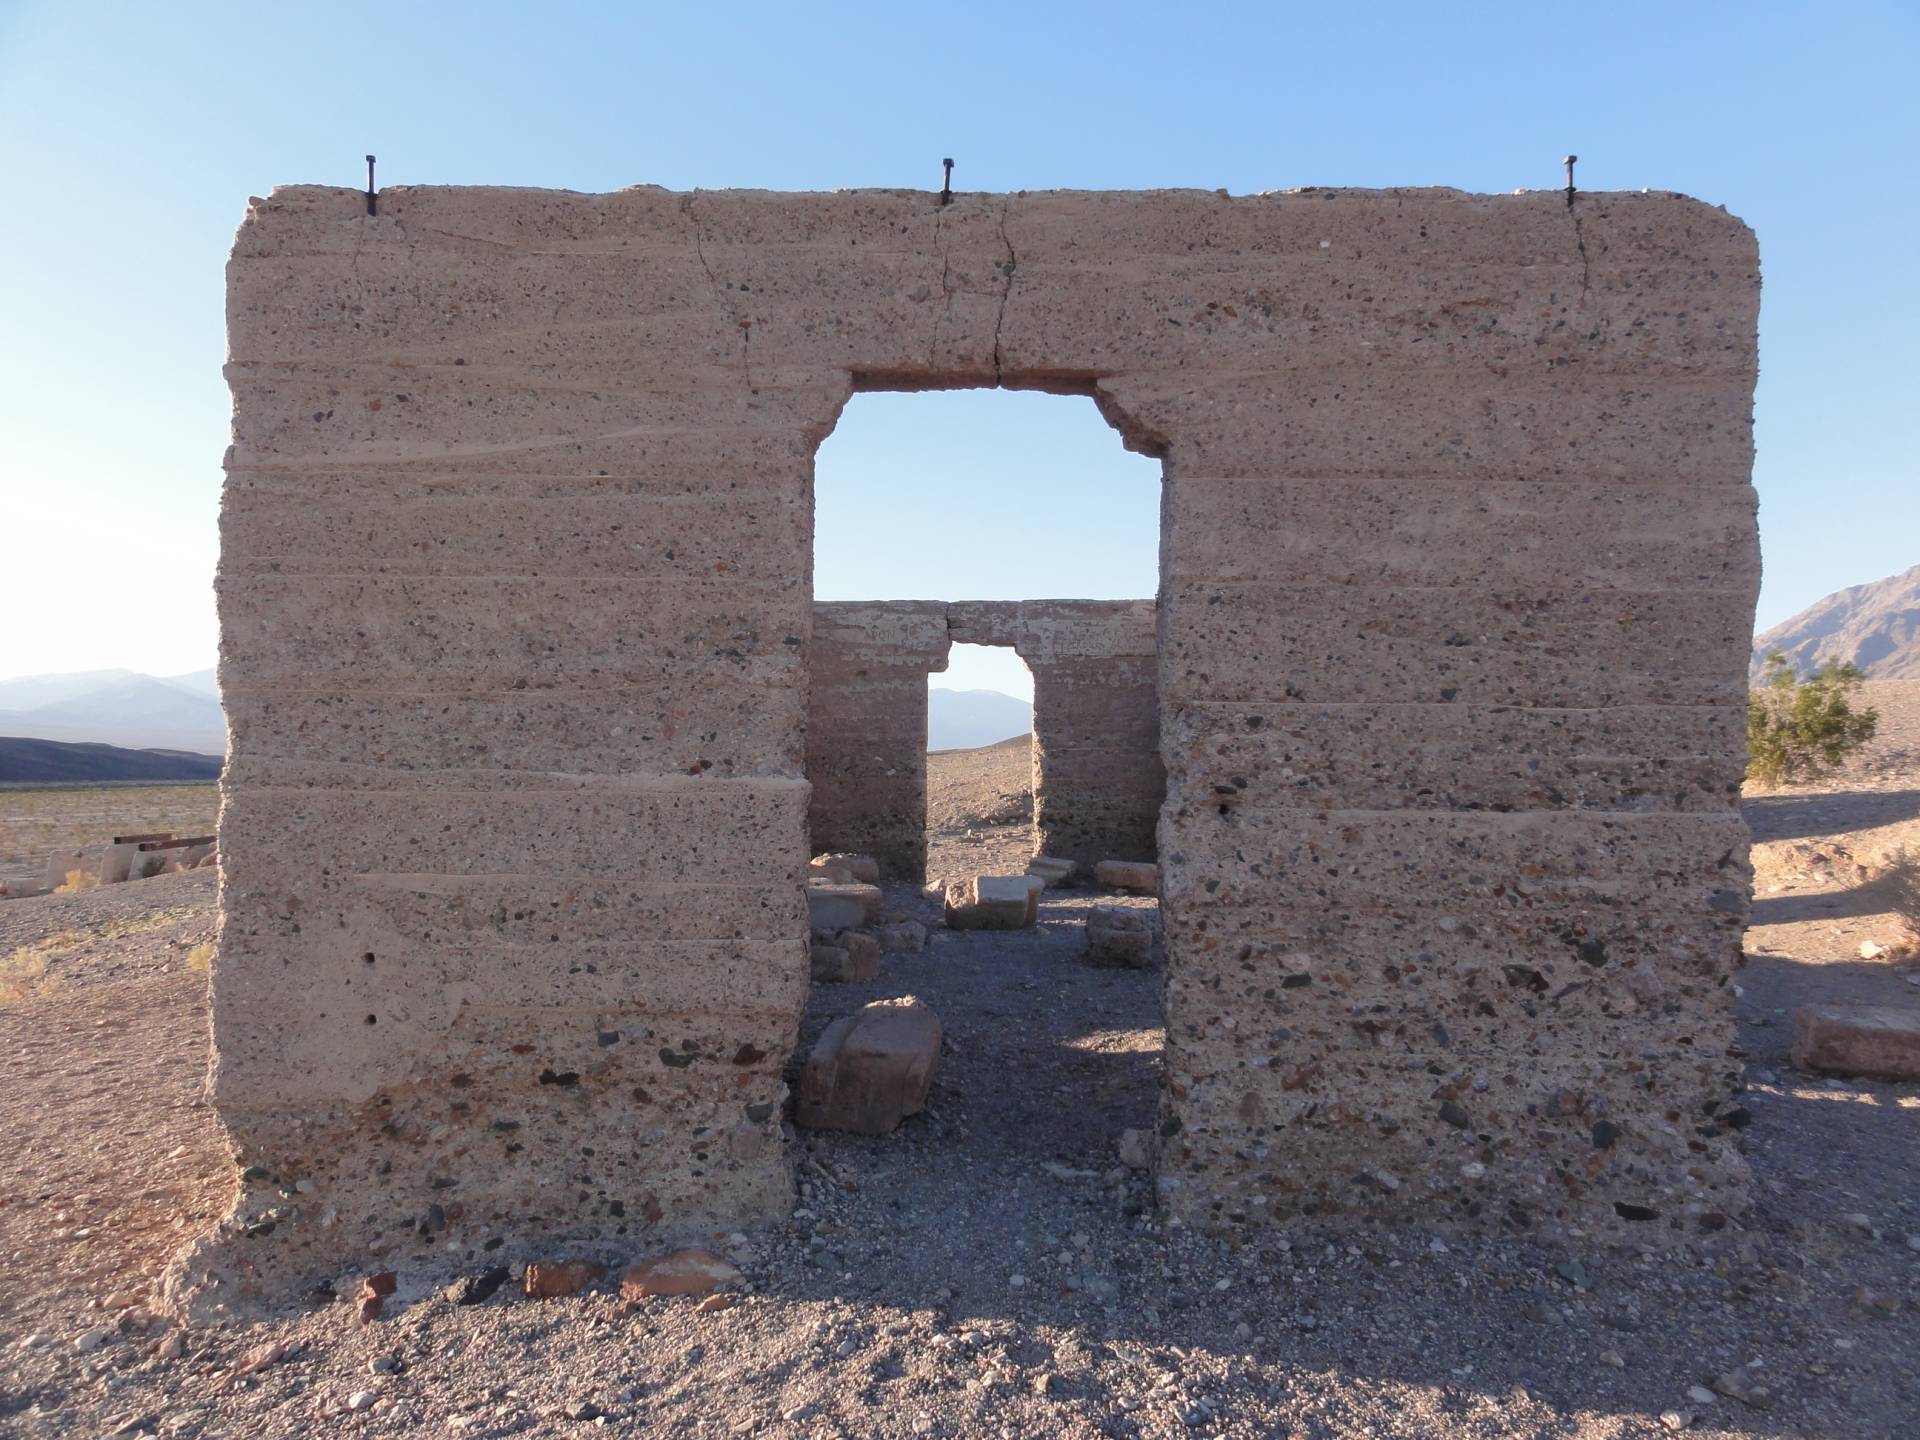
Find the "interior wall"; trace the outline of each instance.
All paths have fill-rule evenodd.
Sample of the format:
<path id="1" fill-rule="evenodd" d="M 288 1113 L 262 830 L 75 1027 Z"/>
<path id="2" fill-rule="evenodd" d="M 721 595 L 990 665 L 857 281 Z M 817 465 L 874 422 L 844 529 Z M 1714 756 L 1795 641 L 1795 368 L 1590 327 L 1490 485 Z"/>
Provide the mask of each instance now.
<path id="1" fill-rule="evenodd" d="M 927 675 L 945 670 L 950 645 L 945 606 L 936 602 L 814 603 L 807 714 L 806 775 L 812 787 L 808 818 L 811 853 L 852 852 L 873 855 L 888 878 L 920 883 L 926 874 L 928 712 Z"/>

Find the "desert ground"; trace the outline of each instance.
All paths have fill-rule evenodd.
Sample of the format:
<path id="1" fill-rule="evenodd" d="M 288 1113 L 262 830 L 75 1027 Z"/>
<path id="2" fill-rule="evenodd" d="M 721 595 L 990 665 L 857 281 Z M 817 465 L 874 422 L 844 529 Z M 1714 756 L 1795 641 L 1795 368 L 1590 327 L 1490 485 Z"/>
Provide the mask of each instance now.
<path id="1" fill-rule="evenodd" d="M 1659 1231 L 1626 1248 L 1569 1236 L 1274 1231 L 1207 1238 L 1157 1220 L 1146 1175 L 1119 1161 L 1121 1131 L 1153 1126 L 1160 1044 L 1158 973 L 1091 969 L 1081 962 L 1078 920 L 1094 891 L 1050 892 L 1033 932 L 944 932 L 865 983 L 815 986 L 800 1043 L 868 1000 L 913 993 L 942 1015 L 948 1039 L 929 1110 L 886 1138 L 799 1134 L 792 1147 L 799 1208 L 787 1226 L 711 1238 L 749 1277 L 736 1305 L 703 1313 L 688 1299 L 622 1303 L 612 1283 L 577 1297 L 535 1302 L 508 1286 L 483 1304 L 455 1307 L 441 1291 L 480 1260 L 454 1255 L 444 1275 L 406 1278 L 388 1318 L 358 1328 L 344 1300 L 187 1332 L 147 1312 L 147 1291 L 175 1249 L 224 1206 L 228 1169 L 221 1132 L 203 1097 L 215 876 L 206 871 L 0 904 L 0 1254 L 0 1433 L 34 1436 L 578 1435 L 956 1436 L 1623 1437 L 1673 1434 L 1867 1440 L 1920 1435 L 1920 1087 L 1808 1078 L 1786 1063 L 1792 1007 L 1826 998 L 1920 1005 L 1920 968 L 1860 948 L 1895 938 L 1868 876 L 1884 850 L 1920 840 L 1920 683 L 1869 686 L 1883 725 L 1875 746 L 1821 785 L 1750 797 L 1757 895 L 1740 995 L 1753 1204 L 1732 1226 L 1702 1240 Z M 935 875 L 1019 867 L 1028 751 L 1011 744 L 934 756 L 929 790 Z M 893 887 L 890 906 L 932 922 L 938 911 L 917 889 Z M 0 795 L 0 835 L 16 831 L 20 795 Z M 111 809 L 74 822 L 107 831 L 133 824 Z"/>
<path id="2" fill-rule="evenodd" d="M 0 886 L 22 881 L 39 881 L 45 876 L 48 857 L 56 851 L 110 839 L 114 834 L 168 832 L 184 836 L 213 833 L 218 810 L 218 786 L 212 783 L 172 784 L 63 785 L 42 787 L 0 786 Z"/>

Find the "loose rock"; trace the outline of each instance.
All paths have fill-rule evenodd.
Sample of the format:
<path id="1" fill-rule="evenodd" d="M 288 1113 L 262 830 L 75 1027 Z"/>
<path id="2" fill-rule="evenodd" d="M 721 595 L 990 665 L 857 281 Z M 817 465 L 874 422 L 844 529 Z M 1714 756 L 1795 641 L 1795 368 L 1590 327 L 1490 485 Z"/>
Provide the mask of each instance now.
<path id="1" fill-rule="evenodd" d="M 622 1297 L 630 1301 L 657 1296 L 705 1295 L 724 1286 L 736 1284 L 742 1279 L 741 1272 L 729 1262 L 701 1248 L 689 1247 L 637 1263 L 627 1270 L 622 1281 Z"/>
<path id="2" fill-rule="evenodd" d="M 905 1118 L 924 1109 L 939 1055 L 943 1028 L 931 1009 L 912 997 L 871 1004 L 827 1027 L 805 1061 L 797 1088 L 795 1122 L 804 1127 L 874 1135 L 890 1133 Z"/>
<path id="3" fill-rule="evenodd" d="M 606 1271 L 604 1265 L 590 1261 L 570 1261 L 566 1262 L 537 1262 L 528 1264 L 523 1279 L 523 1292 L 530 1297 L 544 1299 L 564 1297 L 574 1295 L 596 1283 Z"/>

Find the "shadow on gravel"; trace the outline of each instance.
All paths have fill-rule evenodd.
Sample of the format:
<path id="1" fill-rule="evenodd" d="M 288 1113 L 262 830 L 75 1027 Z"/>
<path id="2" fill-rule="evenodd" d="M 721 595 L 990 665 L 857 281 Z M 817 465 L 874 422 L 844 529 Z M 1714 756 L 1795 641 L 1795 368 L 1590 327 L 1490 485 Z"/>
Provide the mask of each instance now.
<path id="1" fill-rule="evenodd" d="M 1117 1166 L 1113 1144 L 1123 1126 L 1151 1126 L 1160 1078 L 1159 975 L 1094 971 L 1082 964 L 1064 906 L 1051 924 L 1006 936 L 948 936 L 865 987 L 815 987 L 807 1030 L 882 994 L 915 993 L 941 1012 L 950 1040 L 930 1110 L 888 1137 L 802 1136 L 800 1172 L 810 1213 L 770 1290 L 784 1301 L 862 1304 L 882 1349 L 890 1316 L 933 1315 L 964 1376 L 1013 1372 L 1094 1423 L 1065 1433 L 1157 1438 L 1175 1434 L 1646 1436 L 1670 1433 L 1657 1416 L 1680 1411 L 1695 1434 L 1771 1436 L 1900 1434 L 1901 1390 L 1920 1342 L 1909 1290 L 1919 1267 L 1903 1236 L 1920 1230 L 1920 1195 L 1910 1183 L 1919 1098 L 1912 1087 L 1829 1086 L 1786 1070 L 1787 1025 L 1773 1011 L 1814 998 L 1880 999 L 1905 981 L 1885 966 L 1754 956 L 1742 973 L 1742 1040 L 1750 1051 L 1745 1138 L 1754 1178 L 1752 1208 L 1721 1230 L 1704 1234 L 1669 1217 L 1619 1245 L 1521 1232 L 1479 1237 L 1344 1231 L 1302 1223 L 1217 1237 L 1160 1228 L 1146 1175 Z M 1724 1383 L 1758 1387 L 1746 1400 L 1688 1393 Z M 877 1363 L 868 1378 L 878 1403 L 893 1372 Z M 1892 1314 L 1860 1299 L 1863 1292 L 1900 1301 Z M 1871 1236 L 1845 1217 L 1870 1214 Z"/>
<path id="2" fill-rule="evenodd" d="M 1752 903 L 1749 926 L 1764 926 L 1839 919 L 1885 913 L 1888 904 L 1873 883 L 1867 883 L 1844 890 L 1756 897 Z"/>
<path id="3" fill-rule="evenodd" d="M 1861 831 L 1920 818 L 1920 789 L 1892 791 L 1822 792 L 1747 797 L 1741 805 L 1756 844 Z"/>

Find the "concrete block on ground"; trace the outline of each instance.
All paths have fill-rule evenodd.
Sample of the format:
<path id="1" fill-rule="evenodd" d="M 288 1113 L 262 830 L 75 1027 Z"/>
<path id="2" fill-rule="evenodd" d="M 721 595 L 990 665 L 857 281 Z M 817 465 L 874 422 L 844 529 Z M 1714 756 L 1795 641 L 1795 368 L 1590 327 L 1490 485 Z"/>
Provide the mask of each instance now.
<path id="1" fill-rule="evenodd" d="M 815 982 L 839 983 L 851 979 L 851 958 L 846 949 L 839 945 L 816 940 L 810 947 L 810 979 Z"/>
<path id="2" fill-rule="evenodd" d="M 923 1110 L 937 1064 L 943 1031 L 934 1011 L 911 996 L 899 1000 L 875 1002 L 827 1027 L 804 1063 L 797 1089 L 795 1122 L 806 1128 L 875 1135 L 890 1133 L 905 1118 Z"/>
<path id="3" fill-rule="evenodd" d="M 879 863 L 874 856 L 847 852 L 824 854 L 814 857 L 810 865 L 810 873 L 842 883 L 878 884 L 881 878 Z"/>
<path id="4" fill-rule="evenodd" d="M 908 954 L 919 953 L 925 947 L 927 939 L 927 929 L 921 922 L 908 920 L 881 926 L 875 934 L 885 954 Z"/>
<path id="5" fill-rule="evenodd" d="M 816 934 L 830 935 L 849 929 L 857 929 L 878 923 L 883 899 L 881 890 L 873 884 L 848 884 L 816 881 L 809 884 L 807 894 L 810 928 Z"/>
<path id="6" fill-rule="evenodd" d="M 1038 854 L 1030 860 L 1026 868 L 1028 874 L 1042 879 L 1046 888 L 1056 888 L 1070 883 L 1078 871 L 1078 864 L 1073 860 Z"/>
<path id="7" fill-rule="evenodd" d="M 1791 1060 L 1795 1067 L 1808 1072 L 1892 1080 L 1920 1080 L 1920 1007 L 1845 1005 L 1802 1006 L 1794 1012 Z"/>
<path id="8" fill-rule="evenodd" d="M 862 930 L 843 931 L 836 939 L 838 946 L 847 952 L 849 959 L 849 979 L 859 981 L 870 980 L 878 974 L 883 953 L 882 943 L 876 935 Z"/>
<path id="9" fill-rule="evenodd" d="M 1093 906 L 1087 911 L 1085 924 L 1087 960 L 1091 964 L 1104 967 L 1142 969 L 1151 968 L 1154 956 L 1155 930 L 1152 913 L 1143 909 L 1121 906 Z"/>
<path id="10" fill-rule="evenodd" d="M 1095 881 L 1103 887 L 1137 894 L 1150 895 L 1157 893 L 1159 885 L 1159 866 L 1150 862 L 1103 860 L 1095 865 Z"/>
<path id="11" fill-rule="evenodd" d="M 64 885 L 74 885 L 77 889 L 98 884 L 116 884 L 128 880 L 141 837 L 126 837 L 109 844 L 92 845 L 55 853 L 49 859 L 46 878 L 48 889 L 58 889 Z"/>
<path id="12" fill-rule="evenodd" d="M 849 982 L 871 980 L 878 974 L 883 951 L 880 940 L 873 934 L 859 930 L 846 930 L 835 935 L 828 941 L 816 941 L 811 948 L 811 978 L 817 982 Z"/>
<path id="13" fill-rule="evenodd" d="M 949 884 L 945 896 L 945 923 L 953 929 L 1014 929 L 1032 927 L 1036 922 L 1038 894 L 1044 889 L 1044 882 L 1033 876 L 990 876 L 982 875 Z"/>

